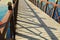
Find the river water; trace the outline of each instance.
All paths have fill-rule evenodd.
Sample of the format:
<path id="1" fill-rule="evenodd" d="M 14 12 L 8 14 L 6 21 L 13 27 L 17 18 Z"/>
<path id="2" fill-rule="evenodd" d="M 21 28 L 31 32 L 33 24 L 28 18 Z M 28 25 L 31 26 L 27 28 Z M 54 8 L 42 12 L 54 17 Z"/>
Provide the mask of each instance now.
<path id="1" fill-rule="evenodd" d="M 1 0 L 0 3 L 0 22 L 2 20 L 6 13 L 7 13 L 8 9 L 7 3 L 10 2 L 12 2 L 12 0 Z M 6 34 L 6 35 L 9 40 L 10 37 L 10 30 L 9 26 Z M 10 25 L 9 23 L 8 25 Z"/>

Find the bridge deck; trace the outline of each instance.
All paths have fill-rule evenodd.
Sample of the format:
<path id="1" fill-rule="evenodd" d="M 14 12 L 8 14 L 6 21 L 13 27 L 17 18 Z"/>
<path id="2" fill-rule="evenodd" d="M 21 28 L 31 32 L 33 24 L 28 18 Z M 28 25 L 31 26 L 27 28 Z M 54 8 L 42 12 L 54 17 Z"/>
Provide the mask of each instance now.
<path id="1" fill-rule="evenodd" d="M 25 0 L 19 0 L 18 12 L 17 17 L 16 31 L 16 40 L 60 40 L 60 30 L 59 32 L 60 28 L 60 24 L 59 24 L 55 21 L 42 11 L 30 2 L 31 1 Z"/>

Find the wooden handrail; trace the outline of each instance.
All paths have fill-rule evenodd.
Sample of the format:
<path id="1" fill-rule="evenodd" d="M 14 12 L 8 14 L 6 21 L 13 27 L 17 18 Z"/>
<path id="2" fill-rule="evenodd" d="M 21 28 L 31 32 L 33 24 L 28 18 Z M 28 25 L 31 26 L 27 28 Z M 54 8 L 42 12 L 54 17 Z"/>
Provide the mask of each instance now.
<path id="1" fill-rule="evenodd" d="M 0 28 L 1 30 L 0 29 L 1 33 L 0 35 L 2 36 L 1 38 L 0 36 L 1 40 L 5 40 L 5 36 L 8 28 L 10 26 L 8 25 L 9 23 L 11 15 L 10 17 L 11 13 L 12 14 L 9 10 L 4 17 L 2 21 L 3 25 L 5 22 L 5 26 L 4 24 L 2 28 Z"/>
<path id="2" fill-rule="evenodd" d="M 8 25 L 11 19 L 13 14 L 12 13 L 13 10 L 12 10 L 8 10 L 6 14 L 2 20 L 1 23 L 2 21 L 2 25 L 0 23 L 0 26 L 3 26 L 0 28 L 0 40 L 5 40 L 6 39 L 5 36 L 7 32 L 9 25 Z M 14 10 L 14 7 L 16 3 L 17 0 L 16 0 L 14 6 L 13 4 L 13 8 Z M 6 25 L 3 25 L 4 24 Z"/>

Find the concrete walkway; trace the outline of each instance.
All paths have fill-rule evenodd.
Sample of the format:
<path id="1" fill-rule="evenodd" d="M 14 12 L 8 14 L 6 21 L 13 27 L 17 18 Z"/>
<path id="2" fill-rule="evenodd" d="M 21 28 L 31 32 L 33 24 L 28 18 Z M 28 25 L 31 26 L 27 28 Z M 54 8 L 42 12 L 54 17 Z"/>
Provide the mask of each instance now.
<path id="1" fill-rule="evenodd" d="M 30 2 L 31 1 L 25 0 L 19 0 L 18 12 L 17 17 L 16 31 L 16 40 L 60 40 L 60 24 L 59 24 L 55 21 L 42 11 Z"/>

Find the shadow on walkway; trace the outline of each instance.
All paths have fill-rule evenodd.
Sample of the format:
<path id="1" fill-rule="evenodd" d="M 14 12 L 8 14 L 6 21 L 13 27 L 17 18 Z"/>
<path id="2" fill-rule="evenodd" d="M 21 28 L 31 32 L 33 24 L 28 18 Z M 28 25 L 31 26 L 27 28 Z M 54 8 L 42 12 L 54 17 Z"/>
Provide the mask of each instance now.
<path id="1" fill-rule="evenodd" d="M 56 30 L 56 28 L 51 28 L 46 25 L 42 20 L 42 18 L 40 18 L 34 10 L 30 7 L 28 3 L 24 0 L 29 7 L 32 11 L 34 14 L 34 16 L 30 15 L 29 16 L 36 18 L 39 22 L 39 24 L 26 18 L 24 17 L 19 16 L 19 17 L 29 20 L 30 22 L 23 21 L 21 20 L 17 20 L 17 21 L 29 24 L 40 26 L 45 29 L 45 30 L 52 40 L 58 40 L 58 39 L 53 33 L 51 30 L 51 29 Z M 44 39 L 45 40 L 49 40 L 44 37 L 40 35 L 41 34 L 42 34 L 42 32 L 35 28 L 41 28 L 39 27 L 25 27 L 22 25 L 17 23 L 17 25 L 21 26 L 21 28 L 23 28 L 29 31 L 35 35 L 40 37 Z M 27 38 L 29 40 L 39 40 L 41 39 L 34 38 L 27 35 L 26 35 L 19 33 L 16 32 L 16 35 L 20 36 L 24 38 Z M 40 32 L 41 33 L 40 34 L 37 34 L 37 33 L 27 28 L 33 28 L 38 31 Z M 21 15 L 28 16 L 26 14 L 18 14 Z M 30 12 L 29 10 L 28 12 Z M 45 19 L 44 17 L 43 19 Z"/>
<path id="2" fill-rule="evenodd" d="M 33 12 L 36 17 L 41 24 L 42 26 L 51 38 L 53 40 L 58 40 L 58 39 L 48 27 L 42 20 L 37 14 L 29 5 L 25 0 L 26 3 L 30 8 Z"/>

